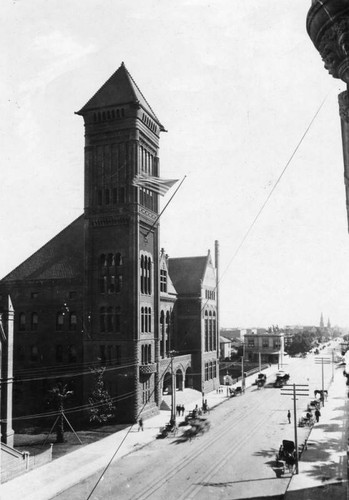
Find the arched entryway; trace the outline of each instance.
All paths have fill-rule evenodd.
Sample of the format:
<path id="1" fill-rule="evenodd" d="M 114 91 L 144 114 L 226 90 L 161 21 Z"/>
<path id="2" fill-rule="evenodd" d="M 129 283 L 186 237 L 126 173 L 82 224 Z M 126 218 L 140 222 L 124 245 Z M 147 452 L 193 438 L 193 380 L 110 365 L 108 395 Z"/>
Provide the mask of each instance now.
<path id="1" fill-rule="evenodd" d="M 183 384 L 183 374 L 181 369 L 177 369 L 176 374 L 176 389 L 182 391 L 184 389 Z"/>
<path id="2" fill-rule="evenodd" d="M 188 388 L 193 388 L 193 376 L 192 371 L 190 367 L 188 367 L 185 374 L 185 387 Z"/>
<path id="3" fill-rule="evenodd" d="M 172 392 L 172 377 L 170 373 L 166 373 L 164 377 L 163 386 L 163 394 L 171 394 Z"/>

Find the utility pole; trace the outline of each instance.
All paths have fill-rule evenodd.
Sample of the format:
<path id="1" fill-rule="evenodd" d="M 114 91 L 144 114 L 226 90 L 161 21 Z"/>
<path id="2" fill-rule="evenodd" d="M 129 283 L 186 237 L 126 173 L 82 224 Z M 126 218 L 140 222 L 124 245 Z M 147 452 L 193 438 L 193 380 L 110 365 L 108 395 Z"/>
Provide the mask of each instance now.
<path id="1" fill-rule="evenodd" d="M 322 370 L 322 394 L 321 396 L 322 406 L 324 406 L 325 397 L 324 396 L 324 364 L 330 364 L 331 362 L 330 358 L 328 357 L 316 357 L 315 359 L 315 363 L 317 364 L 321 364 Z"/>
<path id="2" fill-rule="evenodd" d="M 176 351 L 172 350 L 169 353 L 169 354 L 171 358 L 171 379 L 172 383 L 171 400 L 171 420 L 175 425 L 176 421 L 176 377 L 174 372 L 173 361 Z"/>
<path id="3" fill-rule="evenodd" d="M 242 370 L 242 391 L 244 394 L 245 389 L 245 385 L 244 370 L 244 359 L 245 349 L 245 345 L 243 342 L 243 349 L 242 362 L 241 366 Z"/>
<path id="4" fill-rule="evenodd" d="M 296 474 L 300 473 L 299 472 L 299 466 L 298 447 L 297 424 L 297 408 L 296 406 L 297 396 L 304 396 L 309 397 L 309 384 L 286 384 L 281 390 L 281 395 L 292 396 L 293 399 L 294 423 L 295 451 L 296 457 L 296 464 L 295 462 L 296 470 Z"/>
<path id="5" fill-rule="evenodd" d="M 261 372 L 261 352 L 257 353 L 259 354 L 259 372 Z"/>

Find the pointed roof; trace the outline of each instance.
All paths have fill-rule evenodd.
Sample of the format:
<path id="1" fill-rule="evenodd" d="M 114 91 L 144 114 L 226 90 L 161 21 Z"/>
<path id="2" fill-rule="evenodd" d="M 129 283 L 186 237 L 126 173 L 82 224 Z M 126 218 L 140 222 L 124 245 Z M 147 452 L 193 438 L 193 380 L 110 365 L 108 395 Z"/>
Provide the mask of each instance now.
<path id="1" fill-rule="evenodd" d="M 19 280 L 34 280 L 74 278 L 83 276 L 84 254 L 84 218 L 83 214 L 63 230 L 31 256 L 2 279 L 0 283 L 6 283 Z"/>
<path id="2" fill-rule="evenodd" d="M 174 286 L 178 293 L 186 294 L 200 293 L 201 289 L 201 283 L 204 277 L 208 258 L 208 256 L 202 256 L 198 257 L 170 258 L 168 266 L 169 268 L 169 273 Z"/>
<path id="3" fill-rule="evenodd" d="M 159 120 L 129 72 L 123 62 L 121 65 L 116 71 L 81 109 L 75 114 L 83 115 L 89 111 L 103 108 L 109 106 L 117 106 L 129 103 L 138 103 L 158 124 L 162 130 L 165 130 L 163 126 Z"/>

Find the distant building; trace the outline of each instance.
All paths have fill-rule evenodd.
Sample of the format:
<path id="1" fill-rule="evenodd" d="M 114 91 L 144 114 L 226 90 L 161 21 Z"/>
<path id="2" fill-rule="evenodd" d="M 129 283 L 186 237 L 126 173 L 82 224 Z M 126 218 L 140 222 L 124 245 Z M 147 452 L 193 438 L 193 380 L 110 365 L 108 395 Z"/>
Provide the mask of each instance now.
<path id="1" fill-rule="evenodd" d="M 249 361 L 258 363 L 260 357 L 262 363 L 282 363 L 282 361 L 284 350 L 284 333 L 281 331 L 271 333 L 267 331 L 257 333 L 246 333 L 244 340 L 244 358 Z"/>
<path id="2" fill-rule="evenodd" d="M 223 359 L 230 358 L 231 354 L 231 346 L 232 344 L 231 340 L 227 338 L 220 335 L 219 340 L 220 354 L 220 358 Z"/>

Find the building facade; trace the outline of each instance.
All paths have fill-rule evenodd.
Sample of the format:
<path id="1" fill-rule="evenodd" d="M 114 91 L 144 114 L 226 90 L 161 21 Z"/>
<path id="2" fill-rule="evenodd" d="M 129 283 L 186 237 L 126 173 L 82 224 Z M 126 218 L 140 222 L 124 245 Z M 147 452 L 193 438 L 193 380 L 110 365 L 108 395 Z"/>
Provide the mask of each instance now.
<path id="1" fill-rule="evenodd" d="M 16 312 L 14 324 L 14 409 L 18 420 L 31 416 L 45 420 L 50 388 L 59 381 L 67 383 L 75 395 L 65 404 L 73 417 L 82 418 L 94 381 L 93 368 L 105 367 L 105 384 L 116 406 L 116 414 L 119 421 L 134 421 L 142 413 L 145 418 L 159 410 L 162 393 L 168 385 L 171 357 L 175 356 L 178 387 L 192 387 L 201 391 L 213 388 L 218 380 L 217 360 L 218 356 L 218 311 L 217 270 L 210 255 L 187 259 L 170 259 L 159 246 L 159 195 L 147 185 L 135 185 L 134 180 L 139 173 L 149 179 L 159 178 L 160 174 L 158 151 L 160 134 L 164 128 L 123 63 L 77 114 L 83 118 L 85 129 L 85 179 L 84 214 L 0 281 L 0 307 L 4 308 L 7 295 L 11 296 Z"/>
<path id="2" fill-rule="evenodd" d="M 270 363 L 274 364 L 275 363 L 282 364 L 283 360 L 284 346 L 284 333 L 280 331 L 276 332 L 270 332 L 266 331 L 262 333 L 246 333 L 244 339 L 244 358 L 249 361 L 253 362 Z"/>

